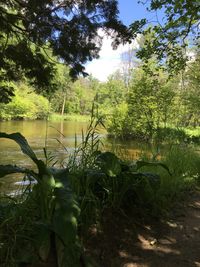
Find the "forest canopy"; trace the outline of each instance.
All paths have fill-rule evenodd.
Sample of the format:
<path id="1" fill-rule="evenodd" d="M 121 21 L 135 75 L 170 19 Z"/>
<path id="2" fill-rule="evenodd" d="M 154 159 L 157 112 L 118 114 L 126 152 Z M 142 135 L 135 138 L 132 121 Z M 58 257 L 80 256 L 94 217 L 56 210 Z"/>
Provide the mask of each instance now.
<path id="1" fill-rule="evenodd" d="M 79 73 L 85 74 L 83 64 L 90 60 L 98 57 L 98 53 L 101 45 L 101 39 L 97 32 L 100 28 L 114 37 L 116 43 L 122 42 L 127 39 L 127 29 L 118 18 L 117 0 L 107 1 L 102 0 L 96 1 L 73 1 L 64 0 L 60 1 L 46 0 L 34 1 L 36 0 L 7 0 L 9 1 L 0 0 L 0 41 L 1 45 L 0 54 L 1 102 L 7 102 L 12 94 L 12 88 L 7 85 L 7 81 L 20 79 L 24 75 L 41 87 L 51 86 L 51 81 L 54 75 L 54 65 L 52 61 L 49 57 L 50 54 L 61 62 L 65 63 L 71 67 L 70 75 L 75 78 Z"/>
<path id="2" fill-rule="evenodd" d="M 196 0 L 141 0 L 137 1 L 147 7 L 147 10 L 155 15 L 153 21 L 147 21 L 146 19 L 134 22 L 130 25 L 130 29 L 134 34 L 139 31 L 138 27 L 140 28 L 140 32 L 144 35 L 149 34 L 150 31 L 154 33 L 154 38 L 150 40 L 146 40 L 145 46 L 137 53 L 138 57 L 144 60 L 150 59 L 153 55 L 157 57 L 158 60 L 165 65 L 170 72 L 176 73 L 185 68 L 187 62 L 189 58 L 188 55 L 188 49 L 196 45 L 199 49 L 200 43 L 199 44 L 200 32 L 200 2 Z M 147 26 L 151 24 L 151 28 Z"/>

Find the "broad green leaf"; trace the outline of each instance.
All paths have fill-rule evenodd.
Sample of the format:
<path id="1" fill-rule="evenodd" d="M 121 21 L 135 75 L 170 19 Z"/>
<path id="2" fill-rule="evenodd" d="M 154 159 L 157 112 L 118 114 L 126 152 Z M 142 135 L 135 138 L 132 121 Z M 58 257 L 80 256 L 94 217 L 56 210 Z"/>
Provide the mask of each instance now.
<path id="1" fill-rule="evenodd" d="M 55 211 L 53 217 L 53 228 L 55 232 L 60 238 L 66 246 L 67 245 L 71 244 L 76 241 L 77 235 L 77 219 L 80 213 L 80 210 L 72 192 L 68 189 L 58 188 L 56 189 L 55 190 L 55 200 L 56 204 Z"/>
<path id="2" fill-rule="evenodd" d="M 44 187 L 48 190 L 49 189 L 53 189 L 56 185 L 54 177 L 50 173 L 48 174 L 44 174 L 42 177 L 42 183 Z"/>
<path id="3" fill-rule="evenodd" d="M 54 191 L 55 193 L 55 211 L 52 218 L 52 224 L 53 230 L 56 235 L 57 242 L 56 249 L 57 247 L 58 263 L 59 267 L 77 266 L 78 267 L 80 262 L 79 262 L 81 247 L 78 241 L 77 227 L 78 225 L 77 219 L 79 218 L 80 210 L 76 201 L 73 193 L 70 186 L 69 179 L 69 173 L 67 169 L 59 170 L 54 169 L 50 169 L 50 170 L 54 177 L 56 182 L 56 187 Z"/>
<path id="4" fill-rule="evenodd" d="M 149 162 L 141 161 L 137 161 L 136 166 L 137 164 L 137 170 L 145 166 L 150 166 L 155 167 L 159 166 L 165 169 L 169 174 L 171 177 L 171 173 L 169 169 L 165 164 L 157 162 Z"/>
<path id="5" fill-rule="evenodd" d="M 50 172 L 53 176 L 55 180 L 56 186 L 58 188 L 70 188 L 69 175 L 69 170 L 67 169 L 61 169 L 51 168 L 47 168 L 49 174 Z"/>
<path id="6" fill-rule="evenodd" d="M 51 169 L 51 173 L 54 175 L 55 179 L 55 201 L 56 205 L 55 210 L 53 217 L 53 227 L 56 234 L 62 239 L 64 244 L 68 244 L 75 241 L 76 240 L 77 230 L 77 216 L 78 218 L 80 212 L 79 208 L 69 184 L 68 174 L 68 170 L 66 169 L 61 170 Z"/>
<path id="7" fill-rule="evenodd" d="M 97 158 L 97 163 L 103 172 L 105 172 L 108 176 L 113 177 L 118 175 L 121 171 L 121 165 L 119 160 L 117 156 L 110 152 L 103 152 L 105 153 L 101 153 Z"/>
<path id="8" fill-rule="evenodd" d="M 23 153 L 33 160 L 33 161 L 37 166 L 39 170 L 40 171 L 45 172 L 45 167 L 44 163 L 40 160 L 38 160 L 35 154 L 29 145 L 27 141 L 24 136 L 19 133 L 15 133 L 9 134 L 1 132 L 0 133 L 0 138 L 7 138 L 12 140 L 16 142 L 20 147 Z"/>
<path id="9" fill-rule="evenodd" d="M 70 208 L 70 207 L 65 206 L 67 207 L 63 207 L 56 210 L 53 216 L 53 228 L 55 232 L 63 242 L 65 245 L 66 246 L 72 244 L 76 241 L 77 233 L 77 220 Z"/>
<path id="10" fill-rule="evenodd" d="M 158 189 L 160 185 L 160 182 L 161 180 L 159 175 L 151 173 L 140 173 L 142 174 L 138 173 L 142 176 L 140 177 L 146 178 L 150 185 L 152 189 Z"/>

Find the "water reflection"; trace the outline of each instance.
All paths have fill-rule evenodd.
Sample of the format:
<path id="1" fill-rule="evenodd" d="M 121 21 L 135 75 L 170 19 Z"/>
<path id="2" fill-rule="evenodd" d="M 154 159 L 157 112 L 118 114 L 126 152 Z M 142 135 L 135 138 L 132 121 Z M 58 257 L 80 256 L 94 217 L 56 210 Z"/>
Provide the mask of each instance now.
<path id="1" fill-rule="evenodd" d="M 82 128 L 85 132 L 87 125 L 86 123 L 68 122 L 63 122 L 62 124 L 59 122 L 34 121 L 10 121 L 8 122 L 0 122 L 0 131 L 8 133 L 19 132 L 26 137 L 26 139 L 37 155 L 39 157 L 43 157 L 43 147 L 47 146 L 49 151 L 56 151 L 60 150 L 61 146 L 59 143 L 59 141 L 68 148 L 74 148 L 74 141 L 75 133 L 77 133 L 77 137 L 80 142 Z M 11 140 L 1 139 L 0 142 L 0 164 L 18 163 L 19 164 L 23 163 L 27 164 L 27 158 L 21 153 L 17 144 Z"/>
<path id="2" fill-rule="evenodd" d="M 77 135 L 77 139 L 80 143 L 81 139 L 81 130 L 85 131 L 87 127 L 87 123 L 69 122 L 57 122 L 35 121 L 9 121 L 7 122 L 0 122 L 0 132 L 4 132 L 8 133 L 19 132 L 26 137 L 28 142 L 36 154 L 39 159 L 44 159 L 44 152 L 43 148 L 46 147 L 47 153 L 53 155 L 55 159 L 59 159 L 59 161 L 63 161 L 67 156 L 67 150 L 70 154 L 74 147 L 75 138 L 75 134 Z M 26 156 L 22 153 L 18 145 L 14 141 L 6 139 L 0 139 L 0 164 L 12 164 L 29 168 L 35 169 L 33 162 Z M 24 175 L 20 174 L 13 174 L 0 179 L 0 193 L 11 193 L 20 187 L 25 185 L 20 182 L 23 180 Z"/>

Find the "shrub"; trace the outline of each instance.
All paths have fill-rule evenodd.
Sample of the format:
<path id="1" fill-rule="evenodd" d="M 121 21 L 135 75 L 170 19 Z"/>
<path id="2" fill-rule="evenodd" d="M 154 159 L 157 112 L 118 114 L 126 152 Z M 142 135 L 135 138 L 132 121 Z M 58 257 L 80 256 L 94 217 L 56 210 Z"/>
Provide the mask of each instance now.
<path id="1" fill-rule="evenodd" d="M 128 116 L 127 118 L 128 107 L 127 103 L 123 102 L 115 107 L 113 110 L 110 120 L 108 120 L 108 131 L 110 135 L 123 138 L 127 136 L 129 132 L 128 129 L 128 122 L 127 124 Z"/>
<path id="2" fill-rule="evenodd" d="M 11 102 L 7 104 L 1 104 L 0 107 L 0 119 L 2 120 L 17 119 L 43 119 L 47 117 L 50 111 L 50 106 L 49 102 L 45 97 L 38 95 L 27 85 L 23 83 L 19 83 L 21 84 L 15 84 L 15 96 L 13 97 Z"/>

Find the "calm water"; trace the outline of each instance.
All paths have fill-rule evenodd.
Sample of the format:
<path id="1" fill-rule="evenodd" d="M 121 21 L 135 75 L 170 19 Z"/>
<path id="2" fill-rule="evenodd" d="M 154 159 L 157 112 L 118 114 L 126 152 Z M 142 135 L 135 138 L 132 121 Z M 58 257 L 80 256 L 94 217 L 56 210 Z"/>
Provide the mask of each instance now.
<path id="1" fill-rule="evenodd" d="M 82 137 L 82 131 L 85 132 L 87 128 L 87 122 L 73 122 L 69 121 L 59 122 L 33 121 L 10 121 L 8 122 L 0 122 L 0 132 L 4 132 L 8 133 L 19 132 L 26 137 L 28 142 L 38 157 L 39 158 L 44 159 L 43 147 L 47 147 L 47 151 L 56 159 L 60 162 L 64 161 L 69 153 L 73 150 L 75 143 L 75 134 L 77 137 L 77 141 L 81 143 Z M 25 167 L 34 168 L 32 161 L 28 159 L 25 155 L 23 155 L 18 145 L 14 141 L 6 139 L 0 139 L 0 164 L 16 164 Z M 114 146 L 120 156 L 123 154 L 132 159 L 136 158 L 140 155 L 141 151 L 148 151 L 151 149 L 143 144 L 132 142 L 113 142 L 106 140 L 106 132 L 102 130 L 100 133 L 100 137 L 102 138 L 106 148 L 112 150 Z M 10 175 L 0 180 L 0 194 L 15 191 L 18 182 L 22 179 L 21 175 L 16 174 L 14 175 Z M 61 143 L 65 146 L 65 150 L 61 144 Z"/>
<path id="2" fill-rule="evenodd" d="M 87 123 L 67 122 L 60 123 L 60 122 L 33 121 L 10 121 L 8 122 L 0 122 L 0 132 L 4 132 L 8 133 L 19 132 L 24 135 L 30 145 L 36 154 L 40 158 L 44 158 L 43 148 L 47 147 L 48 151 L 57 154 L 60 156 L 64 151 L 59 143 L 60 142 L 70 150 L 74 147 L 75 134 L 77 134 L 77 139 L 81 140 L 81 130 L 85 131 L 87 127 Z M 0 164 L 16 164 L 28 164 L 27 157 L 22 154 L 18 145 L 14 141 L 5 139 L 0 139 Z"/>

